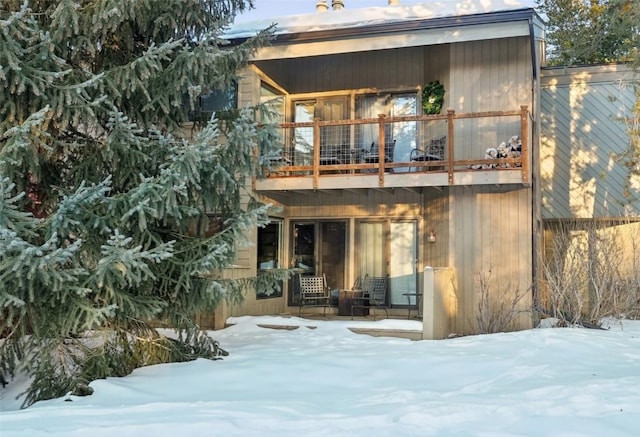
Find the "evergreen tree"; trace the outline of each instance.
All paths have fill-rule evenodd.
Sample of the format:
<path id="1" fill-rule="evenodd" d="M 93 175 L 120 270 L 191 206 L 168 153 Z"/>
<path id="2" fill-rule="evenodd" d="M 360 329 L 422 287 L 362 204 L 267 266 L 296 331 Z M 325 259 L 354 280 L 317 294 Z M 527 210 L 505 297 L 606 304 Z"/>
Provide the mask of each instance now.
<path id="1" fill-rule="evenodd" d="M 626 62 L 633 59 L 640 44 L 640 2 L 636 0 L 537 0 L 538 9 L 547 19 L 547 30 L 546 34 L 549 64 L 556 65 L 595 64 L 617 62 Z"/>
<path id="2" fill-rule="evenodd" d="M 198 97 L 216 89 L 228 88 L 253 51 L 268 41 L 270 29 L 237 46 L 227 48 L 221 36 L 237 14 L 254 6 L 250 0 L 0 0 L 0 314 L 0 369 L 10 374 L 22 369 L 35 378 L 25 397 L 25 405 L 72 391 L 86 394 L 91 379 L 128 373 L 136 366 L 204 357 L 215 359 L 226 353 L 193 322 L 195 313 L 210 311 L 223 299 L 241 300 L 244 291 L 273 284 L 283 273 L 242 280 L 225 280 L 222 271 L 234 263 L 237 248 L 246 242 L 247 230 L 266 223 L 269 207 L 251 195 L 251 178 L 262 169 L 254 157 L 257 144 L 266 155 L 275 146 L 275 127 L 257 124 L 264 108 L 247 108 L 235 112 L 223 122 L 211 117 L 197 132 L 182 128 L 196 107 Z M 171 339 L 154 329 L 161 322 L 176 329 Z"/>

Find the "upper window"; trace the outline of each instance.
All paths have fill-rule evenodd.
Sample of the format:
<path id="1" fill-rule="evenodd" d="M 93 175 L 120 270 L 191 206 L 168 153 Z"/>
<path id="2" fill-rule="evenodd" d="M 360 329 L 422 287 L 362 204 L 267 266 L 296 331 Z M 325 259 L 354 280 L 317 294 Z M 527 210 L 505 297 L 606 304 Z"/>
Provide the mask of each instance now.
<path id="1" fill-rule="evenodd" d="M 193 121 L 207 121 L 214 112 L 219 119 L 228 119 L 233 117 L 238 107 L 238 91 L 237 84 L 235 81 L 226 89 L 213 90 L 207 94 L 201 95 L 196 103 L 195 111 L 190 113 L 190 119 Z"/>
<path id="2" fill-rule="evenodd" d="M 237 83 L 234 82 L 229 88 L 221 90 L 212 90 L 209 94 L 203 95 L 199 98 L 199 111 L 209 113 L 221 111 L 228 111 L 237 109 L 238 104 L 237 97 L 238 94 Z"/>
<path id="3" fill-rule="evenodd" d="M 273 115 L 274 119 L 269 120 L 265 120 L 265 122 L 283 123 L 285 120 L 285 97 L 279 93 L 274 88 L 263 82 L 261 83 L 260 96 L 260 102 L 266 105 L 268 105 L 270 110 L 273 111 Z"/>

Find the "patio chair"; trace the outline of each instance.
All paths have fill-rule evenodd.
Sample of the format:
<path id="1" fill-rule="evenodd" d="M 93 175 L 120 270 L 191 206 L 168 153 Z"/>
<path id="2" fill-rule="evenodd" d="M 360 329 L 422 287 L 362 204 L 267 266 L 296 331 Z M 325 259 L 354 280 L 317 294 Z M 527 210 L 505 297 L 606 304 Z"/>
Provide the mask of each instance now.
<path id="1" fill-rule="evenodd" d="M 323 307 L 323 316 L 326 315 L 326 309 L 330 304 L 330 295 L 331 291 L 327 285 L 326 278 L 324 274 L 321 276 L 308 276 L 298 275 L 299 279 L 301 301 L 299 309 L 299 315 L 301 314 L 303 307 L 308 306 Z"/>
<path id="2" fill-rule="evenodd" d="M 373 141 L 368 151 L 366 149 L 361 160 L 366 163 L 380 163 L 379 149 L 378 145 Z M 390 142 L 385 142 L 384 151 L 384 163 L 393 162 L 396 139 L 388 141 Z M 391 172 L 394 170 L 392 168 L 388 170 Z"/>
<path id="3" fill-rule="evenodd" d="M 388 310 L 387 295 L 388 281 L 387 277 L 372 277 L 366 276 L 362 282 L 362 293 L 354 302 L 351 308 L 351 316 L 354 317 L 354 308 L 383 308 L 388 319 Z"/>
<path id="4" fill-rule="evenodd" d="M 425 148 L 414 148 L 410 154 L 410 161 L 413 162 L 442 161 L 444 158 L 444 152 L 446 144 L 446 136 L 445 136 L 431 140 Z M 442 169 L 441 165 L 436 167 L 423 167 L 424 170 L 438 170 Z"/>
<path id="5" fill-rule="evenodd" d="M 320 148 L 320 165 L 339 165 L 343 164 L 341 150 L 341 148 L 337 146 L 331 146 L 327 145 Z"/>

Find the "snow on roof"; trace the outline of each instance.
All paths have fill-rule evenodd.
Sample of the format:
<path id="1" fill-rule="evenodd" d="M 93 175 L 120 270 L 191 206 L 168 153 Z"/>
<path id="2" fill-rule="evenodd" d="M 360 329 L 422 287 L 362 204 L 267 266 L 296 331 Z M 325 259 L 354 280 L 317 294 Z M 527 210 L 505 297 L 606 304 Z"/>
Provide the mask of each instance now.
<path id="1" fill-rule="evenodd" d="M 259 20 L 236 24 L 225 33 L 225 37 L 230 39 L 250 37 L 271 25 L 276 23 L 276 34 L 296 33 L 360 27 L 378 24 L 470 15 L 533 8 L 532 1 L 520 0 L 460 0 L 458 1 L 434 1 L 411 5 L 399 5 L 353 9 L 331 10 L 324 12 L 287 16 L 279 18 Z"/>

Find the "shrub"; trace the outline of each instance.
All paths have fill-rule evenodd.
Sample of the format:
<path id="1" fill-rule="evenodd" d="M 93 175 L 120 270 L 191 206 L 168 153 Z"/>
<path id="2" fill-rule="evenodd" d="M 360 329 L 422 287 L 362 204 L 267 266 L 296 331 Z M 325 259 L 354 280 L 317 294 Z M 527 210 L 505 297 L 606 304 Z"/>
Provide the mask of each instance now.
<path id="1" fill-rule="evenodd" d="M 640 242 L 637 231 L 639 224 L 626 223 L 620 226 L 592 221 L 563 222 L 548 231 L 551 235 L 547 242 L 545 257 L 542 262 L 541 311 L 560 320 L 562 324 L 592 324 L 599 325 L 601 320 L 606 317 L 638 318 L 640 314 Z"/>
<path id="2" fill-rule="evenodd" d="M 523 298 L 529 294 L 531 288 L 523 289 L 508 283 L 494 291 L 492 275 L 491 271 L 483 274 L 479 273 L 474 273 L 474 279 L 476 286 L 477 300 L 477 310 L 476 314 L 477 332 L 481 334 L 502 332 L 515 329 L 517 320 L 520 314 L 530 312 L 530 308 L 524 308 L 522 304 Z"/>

